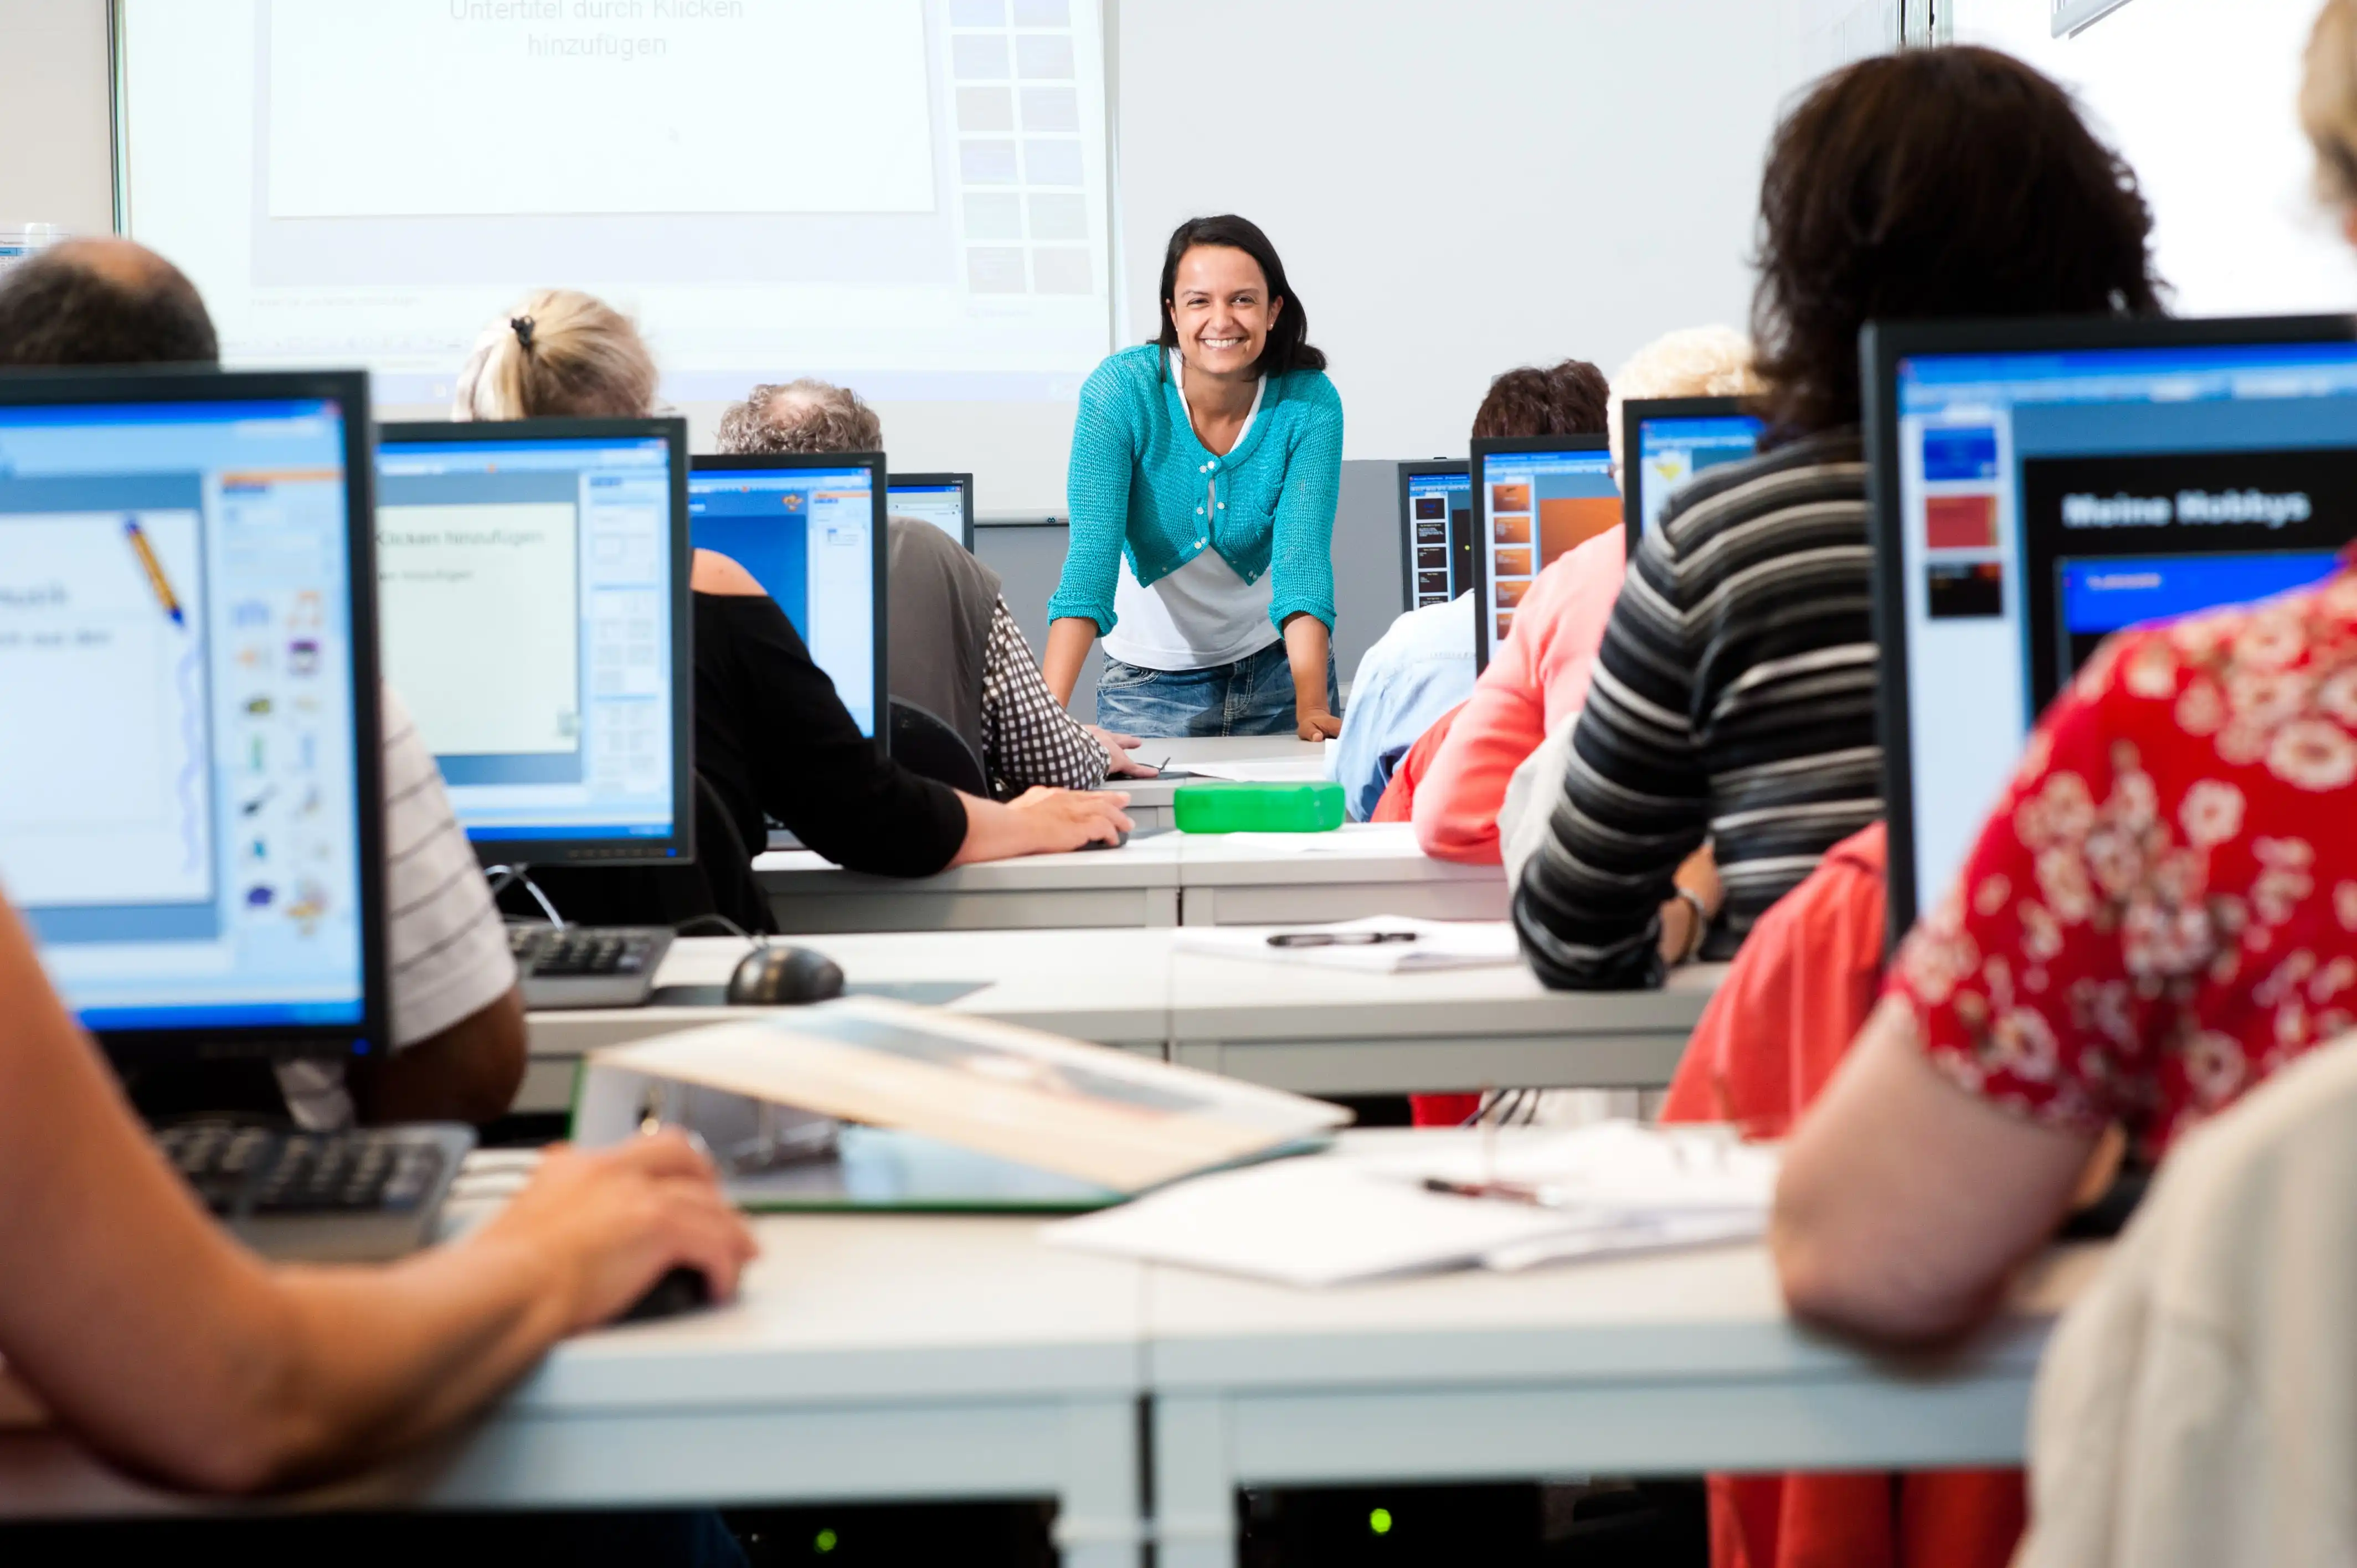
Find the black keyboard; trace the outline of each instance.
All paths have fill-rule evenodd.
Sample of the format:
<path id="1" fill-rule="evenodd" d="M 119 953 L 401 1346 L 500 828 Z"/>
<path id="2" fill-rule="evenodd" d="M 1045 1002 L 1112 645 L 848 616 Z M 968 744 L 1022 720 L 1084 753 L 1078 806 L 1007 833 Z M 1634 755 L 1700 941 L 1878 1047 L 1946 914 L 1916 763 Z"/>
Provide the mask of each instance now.
<path id="1" fill-rule="evenodd" d="M 520 971 L 526 1008 L 533 1011 L 635 1006 L 643 1005 L 651 993 L 657 970 L 674 938 L 671 929 L 657 927 L 589 927 L 511 924 L 508 928 L 511 949 Z"/>
<path id="2" fill-rule="evenodd" d="M 264 1256 L 316 1261 L 366 1261 L 397 1257 L 425 1245 L 451 1182 L 475 1141 L 470 1127 L 439 1123 L 318 1133 L 294 1132 L 227 1122 L 197 1122 L 163 1128 L 156 1136 L 167 1156 L 209 1209 Z"/>

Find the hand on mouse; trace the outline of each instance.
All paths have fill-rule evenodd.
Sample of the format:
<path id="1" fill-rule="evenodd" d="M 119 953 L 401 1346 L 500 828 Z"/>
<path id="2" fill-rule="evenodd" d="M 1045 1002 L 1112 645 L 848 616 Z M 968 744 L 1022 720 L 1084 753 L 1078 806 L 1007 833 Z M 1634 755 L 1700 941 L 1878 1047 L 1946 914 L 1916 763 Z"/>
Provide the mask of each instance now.
<path id="1" fill-rule="evenodd" d="M 1113 732 L 1093 725 L 1082 726 L 1106 750 L 1108 757 L 1108 777 L 1156 778 L 1158 770 L 1152 765 L 1137 761 L 1129 755 L 1129 749 L 1142 744 L 1141 737 Z"/>
<path id="2" fill-rule="evenodd" d="M 607 1323 L 639 1301 L 668 1270 L 683 1264 L 705 1274 L 716 1302 L 734 1297 L 740 1271 L 757 1251 L 751 1233 L 721 1193 L 710 1160 L 674 1130 L 588 1153 L 560 1145 L 547 1150 L 531 1184 L 464 1246 L 521 1248 L 539 1255 L 548 1274 L 550 1297 L 562 1304 L 565 1333 Z"/>
<path id="3" fill-rule="evenodd" d="M 1076 850 L 1092 842 L 1118 843 L 1122 834 L 1133 831 L 1134 823 L 1125 811 L 1130 797 L 1124 792 L 1108 790 L 1076 791 L 1036 786 L 1008 803 L 1009 810 L 1019 814 L 1035 843 L 1022 853 L 1036 854 Z"/>

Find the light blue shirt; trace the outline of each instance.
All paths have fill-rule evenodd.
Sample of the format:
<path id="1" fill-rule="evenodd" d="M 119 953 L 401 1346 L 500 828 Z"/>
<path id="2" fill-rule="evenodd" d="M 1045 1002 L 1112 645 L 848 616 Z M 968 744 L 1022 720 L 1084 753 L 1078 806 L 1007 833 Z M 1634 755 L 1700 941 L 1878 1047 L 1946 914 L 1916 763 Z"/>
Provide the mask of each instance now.
<path id="1" fill-rule="evenodd" d="M 1361 660 L 1351 689 L 1342 730 L 1335 750 L 1335 777 L 1344 787 L 1347 816 L 1361 822 L 1371 816 L 1402 756 L 1439 717 L 1471 696 L 1475 684 L 1474 647 L 1476 622 L 1472 595 L 1469 591 L 1450 601 L 1402 614 Z"/>

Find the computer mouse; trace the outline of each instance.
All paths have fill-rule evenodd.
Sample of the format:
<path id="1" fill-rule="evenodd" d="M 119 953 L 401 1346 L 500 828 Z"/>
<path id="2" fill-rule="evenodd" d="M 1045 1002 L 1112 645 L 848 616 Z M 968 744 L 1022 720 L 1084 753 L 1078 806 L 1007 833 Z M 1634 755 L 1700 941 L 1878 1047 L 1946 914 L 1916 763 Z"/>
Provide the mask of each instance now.
<path id="1" fill-rule="evenodd" d="M 1126 830 L 1120 830 L 1117 841 L 1110 842 L 1093 838 L 1078 847 L 1082 851 L 1106 850 L 1125 846 L 1130 842 L 1130 832 Z"/>
<path id="2" fill-rule="evenodd" d="M 646 1322 L 669 1317 L 710 1305 L 711 1295 L 708 1283 L 703 1272 L 684 1265 L 669 1270 L 634 1304 L 616 1320 L 624 1323 Z"/>
<path id="3" fill-rule="evenodd" d="M 845 976 L 834 961 L 812 950 L 789 945 L 772 944 L 755 948 L 741 960 L 727 983 L 726 1001 L 733 1005 L 793 1005 L 832 999 L 844 993 Z"/>

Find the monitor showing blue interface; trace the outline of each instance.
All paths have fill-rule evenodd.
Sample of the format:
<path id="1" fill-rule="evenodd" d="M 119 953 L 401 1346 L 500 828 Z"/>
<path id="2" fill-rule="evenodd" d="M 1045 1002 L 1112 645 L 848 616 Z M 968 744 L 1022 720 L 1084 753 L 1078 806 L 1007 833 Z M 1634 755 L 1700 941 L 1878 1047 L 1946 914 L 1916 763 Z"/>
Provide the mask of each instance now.
<path id="1" fill-rule="evenodd" d="M 1637 538 L 1653 530 L 1674 494 L 1696 475 L 1714 467 L 1748 458 L 1756 453 L 1763 424 L 1757 417 L 1730 411 L 1736 399 L 1727 399 L 1730 412 L 1699 415 L 1644 417 L 1632 403 L 1632 424 L 1638 435 L 1628 484 L 1632 550 Z"/>
<path id="2" fill-rule="evenodd" d="M 1605 532 L 1622 529 L 1621 502 L 1605 435 L 1475 441 L 1469 467 L 1480 517 L 1475 567 L 1481 596 L 1477 639 L 1477 661 L 1485 666 L 1511 632 L 1518 606 L 1540 572 L 1555 559 Z"/>
<path id="3" fill-rule="evenodd" d="M 677 446 L 665 421 L 552 422 L 477 425 L 389 424 L 380 433 L 378 544 L 383 671 L 437 759 L 456 813 L 485 859 L 511 861 L 678 859 L 691 806 L 683 803 L 688 704 L 683 585 L 686 552 L 673 516 Z"/>
<path id="4" fill-rule="evenodd" d="M 2034 719 L 2110 632 L 2303 587 L 2327 575 L 2357 530 L 2357 345 L 2337 340 L 1900 356 L 1887 405 L 1896 411 L 1898 596 L 1886 581 L 1882 603 L 1903 617 L 1906 728 L 1892 803 L 1904 792 L 1911 900 L 1919 908 L 1946 891 L 2016 764 Z"/>
<path id="5" fill-rule="evenodd" d="M 1472 527 L 1471 522 L 1471 482 L 1465 463 L 1435 462 L 1400 465 L 1405 609 L 1448 602 L 1471 588 Z"/>
<path id="6" fill-rule="evenodd" d="M 960 474 L 891 476 L 888 484 L 888 513 L 909 517 L 935 526 L 969 551 L 973 548 L 971 494 L 971 476 Z"/>
<path id="7" fill-rule="evenodd" d="M 247 1045 L 301 1036 L 333 1051 L 366 1050 L 380 836 L 372 632 L 351 580 L 367 490 L 347 470 L 366 418 L 364 381 L 350 376 L 222 377 L 213 397 L 169 403 L 164 377 L 137 378 L 144 402 L 27 404 L 25 381 L 0 382 L 0 879 L 28 921 L 48 976 L 85 1026 L 108 1036 L 250 1030 Z M 339 386 L 345 395 L 255 398 L 253 392 L 301 383 Z"/>
<path id="8" fill-rule="evenodd" d="M 882 675 L 884 552 L 880 460 L 838 454 L 833 456 L 696 457 L 690 483 L 691 533 L 694 546 L 729 557 L 745 567 L 781 607 L 864 735 L 876 737 Z"/>

